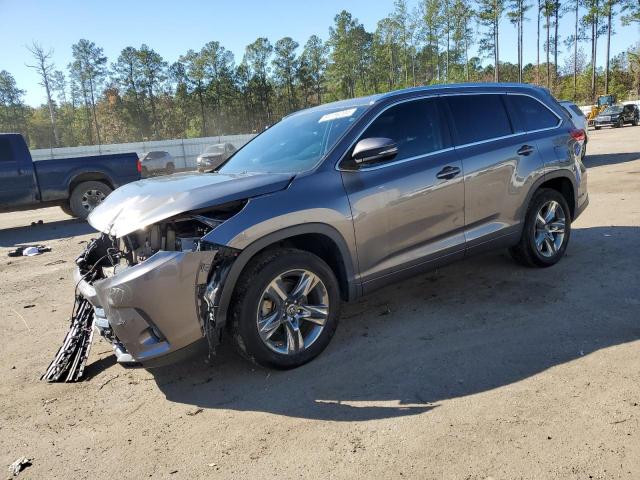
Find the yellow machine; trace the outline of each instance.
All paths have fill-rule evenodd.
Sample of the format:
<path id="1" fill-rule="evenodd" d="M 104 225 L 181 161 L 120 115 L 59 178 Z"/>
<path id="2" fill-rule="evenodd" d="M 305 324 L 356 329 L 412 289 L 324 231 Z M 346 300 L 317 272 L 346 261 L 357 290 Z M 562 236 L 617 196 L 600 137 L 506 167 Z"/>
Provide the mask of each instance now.
<path id="1" fill-rule="evenodd" d="M 595 119 L 598 115 L 601 112 L 608 106 L 615 104 L 617 101 L 617 97 L 613 93 L 608 95 L 600 95 L 597 100 L 597 104 L 592 106 L 589 114 L 587 118 L 588 122 L 588 125 L 593 125 Z"/>

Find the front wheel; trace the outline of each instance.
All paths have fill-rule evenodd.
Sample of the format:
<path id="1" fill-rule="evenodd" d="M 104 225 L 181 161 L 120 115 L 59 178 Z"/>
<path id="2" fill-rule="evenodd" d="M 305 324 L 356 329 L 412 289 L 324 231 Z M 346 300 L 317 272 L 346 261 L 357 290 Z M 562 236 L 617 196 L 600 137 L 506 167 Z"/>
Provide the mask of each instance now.
<path id="1" fill-rule="evenodd" d="M 74 216 L 85 220 L 89 215 L 112 191 L 110 187 L 102 182 L 94 181 L 88 181 L 79 184 L 75 187 L 70 196 L 70 208 Z"/>
<path id="2" fill-rule="evenodd" d="M 322 259 L 308 252 L 294 249 L 278 249 L 265 252 L 251 261 L 242 274 L 236 286 L 231 311 L 233 337 L 238 348 L 243 355 L 261 365 L 283 369 L 297 367 L 313 359 L 324 350 L 332 338 L 338 323 L 340 297 L 337 280 L 332 270 Z"/>
<path id="3" fill-rule="evenodd" d="M 571 230 L 571 217 L 569 208 L 564 196 L 554 189 L 540 189 L 534 194 L 527 212 L 524 226 L 521 238 L 518 244 L 510 249 L 511 256 L 521 264 L 531 267 L 548 267 L 557 263 L 564 255 L 569 241 Z"/>
<path id="4" fill-rule="evenodd" d="M 633 122 L 632 121 L 633 125 L 634 126 L 636 126 L 640 125 L 640 117 L 634 117 Z"/>

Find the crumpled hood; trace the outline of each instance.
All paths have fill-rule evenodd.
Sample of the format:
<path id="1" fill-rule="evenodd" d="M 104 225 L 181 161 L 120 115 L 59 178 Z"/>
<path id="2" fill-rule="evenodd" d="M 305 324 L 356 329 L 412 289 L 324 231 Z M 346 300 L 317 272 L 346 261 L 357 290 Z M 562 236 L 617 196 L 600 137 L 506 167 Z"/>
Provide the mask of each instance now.
<path id="1" fill-rule="evenodd" d="M 95 229 L 119 237 L 184 212 L 218 205 L 274 192 L 285 188 L 289 183 L 293 175 L 289 174 L 227 174 L 211 173 L 207 174 L 187 173 L 146 179 L 127 184 L 115 190 L 89 215 L 88 221 Z"/>

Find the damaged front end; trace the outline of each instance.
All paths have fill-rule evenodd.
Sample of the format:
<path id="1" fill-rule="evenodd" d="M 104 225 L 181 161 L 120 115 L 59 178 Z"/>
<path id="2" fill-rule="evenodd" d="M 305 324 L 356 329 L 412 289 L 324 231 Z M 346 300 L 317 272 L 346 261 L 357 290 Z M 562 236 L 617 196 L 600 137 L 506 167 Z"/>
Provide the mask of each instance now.
<path id="1" fill-rule="evenodd" d="M 220 341 L 223 325 L 216 316 L 222 288 L 227 275 L 239 251 L 228 247 L 207 242 L 204 238 L 219 225 L 242 209 L 245 202 L 236 202 L 207 211 L 181 214 L 127 234 L 119 238 L 103 233 L 99 238 L 92 240 L 76 262 L 75 278 L 77 303 L 82 303 L 91 317 L 90 322 L 112 344 L 118 363 L 151 367 L 173 362 L 199 348 L 205 339 L 211 355 Z M 45 374 L 44 378 L 50 381 L 64 381 L 66 376 Z M 60 371 L 55 359 L 48 371 Z M 86 343 L 87 337 L 75 340 L 79 343 Z M 82 375 L 81 371 L 71 377 L 76 380 Z M 56 359 L 65 357 L 58 352 Z M 70 349 L 66 338 L 67 345 L 60 349 Z"/>

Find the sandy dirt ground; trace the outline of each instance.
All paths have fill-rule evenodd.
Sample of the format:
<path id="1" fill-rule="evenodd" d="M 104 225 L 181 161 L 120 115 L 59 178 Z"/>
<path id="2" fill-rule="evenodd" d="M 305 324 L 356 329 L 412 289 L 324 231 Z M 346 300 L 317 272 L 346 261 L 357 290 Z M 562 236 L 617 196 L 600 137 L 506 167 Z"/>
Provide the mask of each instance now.
<path id="1" fill-rule="evenodd" d="M 505 252 L 490 253 L 393 286 L 344 308 L 340 328 L 327 350 L 312 363 L 291 372 L 268 371 L 246 363 L 227 347 L 221 348 L 212 366 L 199 358 L 159 370 L 125 369 L 115 363 L 105 340 L 95 341 L 85 382 L 49 385 L 38 380 L 66 333 L 73 298 L 72 263 L 92 234 L 87 224 L 71 220 L 56 208 L 0 215 L 0 476 L 21 455 L 33 460 L 19 478 L 260 478 L 587 479 L 640 478 L 640 127 L 592 132 L 587 159 L 591 205 L 575 223 L 566 259 L 552 269 L 527 269 L 514 264 Z M 23 241 L 50 245 L 53 251 L 34 258 L 7 258 L 8 247 Z"/>

